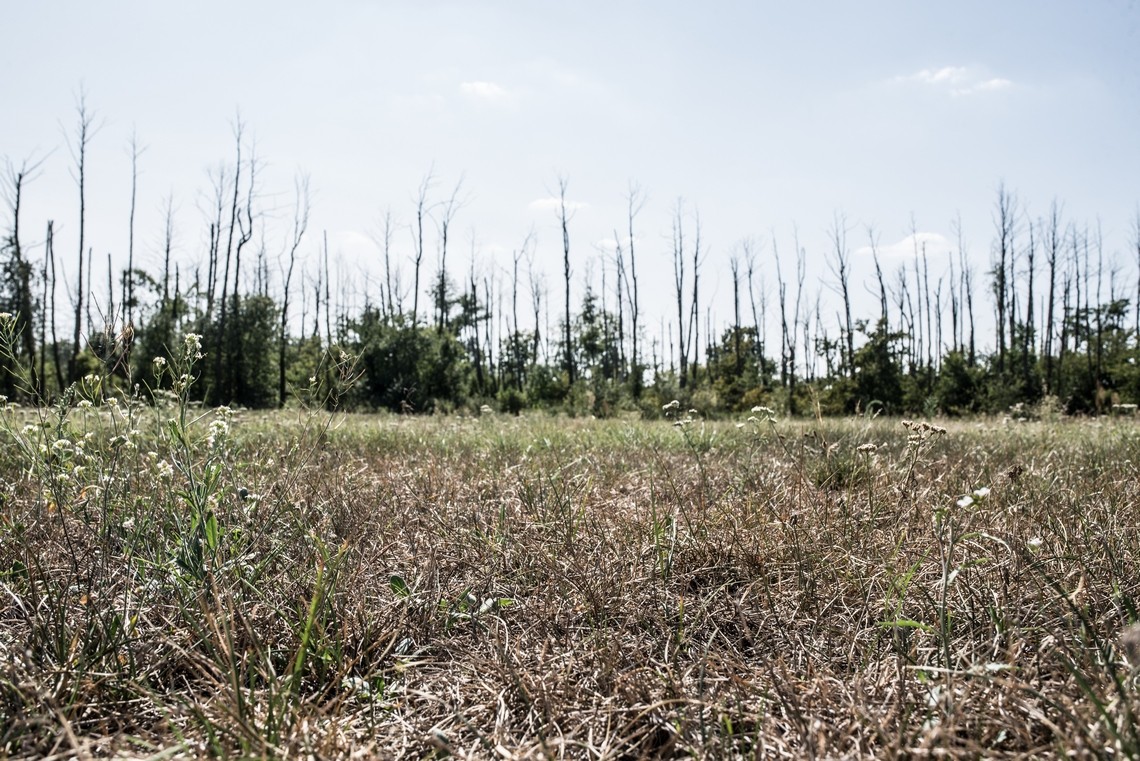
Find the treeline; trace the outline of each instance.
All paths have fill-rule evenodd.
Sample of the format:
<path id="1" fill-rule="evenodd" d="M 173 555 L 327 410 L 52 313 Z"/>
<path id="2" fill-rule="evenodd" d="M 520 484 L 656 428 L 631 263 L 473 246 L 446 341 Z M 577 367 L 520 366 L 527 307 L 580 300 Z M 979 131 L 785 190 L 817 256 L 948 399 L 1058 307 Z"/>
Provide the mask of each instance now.
<path id="1" fill-rule="evenodd" d="M 92 113 L 81 99 L 71 146 L 79 205 L 76 251 L 56 252 L 53 220 L 42 221 L 43 240 L 30 247 L 21 209 L 40 167 L 37 162 L 9 163 L 3 181 L 9 219 L 0 250 L 0 311 L 10 314 L 0 393 L 27 402 L 48 403 L 90 372 L 151 394 L 160 380 L 150 369 L 156 356 L 173 360 L 190 332 L 201 336 L 205 355 L 196 367 L 195 395 L 206 403 L 272 408 L 315 397 L 349 408 L 425 412 L 489 406 L 515 413 L 532 407 L 604 416 L 635 410 L 653 416 L 672 398 L 709 415 L 765 405 L 792 413 L 964 414 L 1047 408 L 1093 414 L 1140 400 L 1140 279 L 1125 284 L 1116 255 L 1106 255 L 1099 229 L 1067 219 L 1056 202 L 1043 217 L 1032 218 L 1003 186 L 996 195 L 990 267 L 977 273 L 962 249 L 935 262 L 915 234 L 914 256 L 891 273 L 884 270 L 873 231 L 867 231 L 879 309 L 859 317 L 853 313 L 851 227 L 837 214 L 830 228 L 826 300 L 807 281 L 807 253 L 797 240 L 787 252 L 773 240 L 762 262 L 756 240 L 741 241 L 728 256 L 732 293 L 731 321 L 716 323 L 701 278 L 710 254 L 702 240 L 699 217 L 678 201 L 672 213 L 672 313 L 651 330 L 644 318 L 635 229 L 646 194 L 631 185 L 626 214 L 603 261 L 600 289 L 587 277 L 582 298 L 571 301 L 576 268 L 587 260 L 575 254 L 567 180 L 560 179 L 556 210 L 563 251 L 557 292 L 535 266 L 533 236 L 514 251 L 505 274 L 455 266 L 451 228 L 465 201 L 461 184 L 442 194 L 432 174 L 424 179 L 413 202 L 410 279 L 391 252 L 397 226 L 390 212 L 382 218 L 380 282 L 350 294 L 334 285 L 327 241 L 309 231 L 309 181 L 297 178 L 289 228 L 280 258 L 270 257 L 259 172 L 261 165 L 239 122 L 235 129 L 235 158 L 212 173 L 201 265 L 187 271 L 174 258 L 173 202 L 167 202 L 162 271 L 145 271 L 135 261 L 135 217 L 139 146 L 131 140 L 130 238 L 117 266 L 108 254 L 106 284 L 91 283 L 93 249 L 86 240 L 87 151 L 94 132 Z M 321 251 L 315 271 L 297 268 L 302 245 Z M 756 282 L 759 269 L 775 273 L 774 294 Z M 1136 268 L 1140 272 L 1140 222 L 1134 232 Z M 66 258 L 73 281 L 61 280 Z"/>

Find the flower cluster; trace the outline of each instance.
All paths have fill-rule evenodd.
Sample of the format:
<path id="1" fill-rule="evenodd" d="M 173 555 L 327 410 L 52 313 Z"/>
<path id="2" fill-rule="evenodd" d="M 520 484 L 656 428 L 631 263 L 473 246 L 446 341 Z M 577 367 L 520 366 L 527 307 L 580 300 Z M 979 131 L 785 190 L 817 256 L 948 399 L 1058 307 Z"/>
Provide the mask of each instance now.
<path id="1" fill-rule="evenodd" d="M 973 491 L 971 494 L 964 496 L 957 501 L 957 506 L 964 509 L 979 504 L 989 497 L 991 490 L 989 487 L 982 487 Z"/>

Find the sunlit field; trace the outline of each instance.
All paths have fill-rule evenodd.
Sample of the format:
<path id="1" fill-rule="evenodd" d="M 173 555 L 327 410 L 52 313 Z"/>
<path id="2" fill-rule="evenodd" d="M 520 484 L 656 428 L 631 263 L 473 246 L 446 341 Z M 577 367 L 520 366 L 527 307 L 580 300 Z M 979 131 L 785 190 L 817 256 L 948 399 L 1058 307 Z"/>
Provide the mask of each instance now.
<path id="1" fill-rule="evenodd" d="M 316 410 L 261 413 L 198 409 L 174 395 L 158 407 L 112 398 L 91 384 L 58 408 L 4 412 L 0 533 L 0 754 L 13 757 L 399 757 L 536 758 L 745 757 L 1137 755 L 1136 618 L 1140 435 L 1136 420 L 788 420 L 766 410 L 712 423 L 675 408 L 664 421 L 570 419 L 546 416 L 344 416 Z"/>

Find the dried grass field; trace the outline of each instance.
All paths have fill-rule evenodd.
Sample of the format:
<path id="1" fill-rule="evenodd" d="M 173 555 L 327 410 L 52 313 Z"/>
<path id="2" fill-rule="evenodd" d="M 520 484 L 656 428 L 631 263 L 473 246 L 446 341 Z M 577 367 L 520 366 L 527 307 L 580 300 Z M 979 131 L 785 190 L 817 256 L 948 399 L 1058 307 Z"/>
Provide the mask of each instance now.
<path id="1" fill-rule="evenodd" d="M 1134 420 L 903 422 L 896 419 L 784 420 L 759 410 L 748 420 L 655 422 L 502 416 L 411 418 L 296 412 L 261 414 L 196 409 L 176 399 L 157 409 L 83 389 L 57 409 L 4 411 L 0 516 L 0 755 L 18 758 L 453 757 L 472 758 L 1134 757 L 1140 753 L 1137 731 L 1137 621 L 1140 431 Z"/>

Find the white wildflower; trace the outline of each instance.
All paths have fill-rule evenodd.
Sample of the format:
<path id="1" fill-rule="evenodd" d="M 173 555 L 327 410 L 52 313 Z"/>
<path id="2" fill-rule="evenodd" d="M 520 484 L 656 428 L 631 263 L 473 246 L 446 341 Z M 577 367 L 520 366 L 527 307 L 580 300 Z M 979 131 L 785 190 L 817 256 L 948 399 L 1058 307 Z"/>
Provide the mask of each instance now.
<path id="1" fill-rule="evenodd" d="M 187 358 L 199 358 L 201 351 L 201 334 L 189 333 L 184 337 L 185 349 L 185 354 Z"/>
<path id="2" fill-rule="evenodd" d="M 217 419 L 211 422 L 207 439 L 209 446 L 214 447 L 220 441 L 225 439 L 229 431 L 229 424 L 223 420 Z"/>

